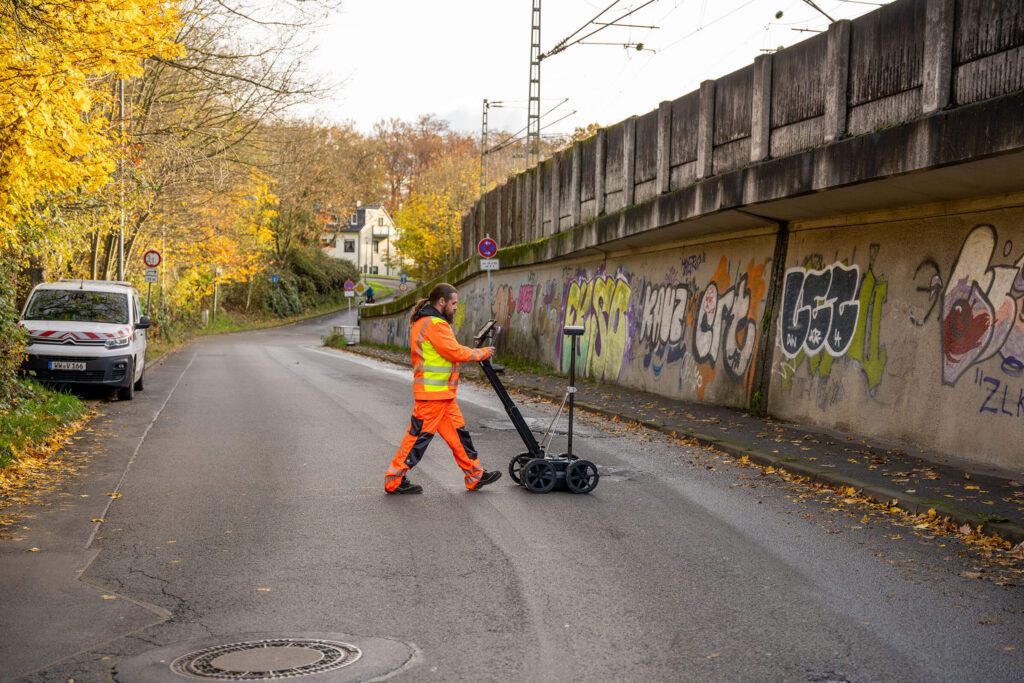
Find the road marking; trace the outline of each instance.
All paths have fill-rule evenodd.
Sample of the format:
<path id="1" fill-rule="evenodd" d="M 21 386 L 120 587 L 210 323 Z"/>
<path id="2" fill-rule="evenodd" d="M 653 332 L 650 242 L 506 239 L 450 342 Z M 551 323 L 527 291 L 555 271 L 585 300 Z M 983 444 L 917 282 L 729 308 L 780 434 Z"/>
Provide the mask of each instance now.
<path id="1" fill-rule="evenodd" d="M 188 364 L 179 377 L 151 421 L 142 434 L 113 492 L 118 494 L 132 464 L 135 460 L 138 453 L 148 433 L 159 417 L 182 379 L 190 368 L 199 352 L 194 352 Z M 90 547 L 93 542 L 102 522 L 97 522 L 85 545 L 86 550 Z M 105 520 L 111 505 L 116 498 L 120 498 L 120 496 L 111 496 L 108 500 L 103 512 L 99 517 Z"/>

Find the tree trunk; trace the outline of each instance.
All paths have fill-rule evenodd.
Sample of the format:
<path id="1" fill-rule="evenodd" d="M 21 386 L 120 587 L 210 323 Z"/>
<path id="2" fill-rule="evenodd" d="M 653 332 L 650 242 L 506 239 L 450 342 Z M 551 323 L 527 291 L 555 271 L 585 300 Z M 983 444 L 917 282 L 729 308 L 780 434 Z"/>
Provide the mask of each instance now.
<path id="1" fill-rule="evenodd" d="M 99 252 L 100 232 L 98 228 L 93 234 L 91 242 L 91 279 L 97 279 L 98 262 Z"/>

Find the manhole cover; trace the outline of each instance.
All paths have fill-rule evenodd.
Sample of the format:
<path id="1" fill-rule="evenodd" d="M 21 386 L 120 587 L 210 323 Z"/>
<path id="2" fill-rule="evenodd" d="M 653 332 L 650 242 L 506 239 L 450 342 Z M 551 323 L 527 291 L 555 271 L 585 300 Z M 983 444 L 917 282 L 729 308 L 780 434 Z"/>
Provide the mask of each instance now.
<path id="1" fill-rule="evenodd" d="M 362 654 L 358 647 L 343 642 L 309 639 L 267 639 L 218 645 L 180 656 L 171 663 L 171 670 L 175 673 L 196 678 L 219 680 L 269 680 L 298 677 L 339 669 L 356 661 Z"/>

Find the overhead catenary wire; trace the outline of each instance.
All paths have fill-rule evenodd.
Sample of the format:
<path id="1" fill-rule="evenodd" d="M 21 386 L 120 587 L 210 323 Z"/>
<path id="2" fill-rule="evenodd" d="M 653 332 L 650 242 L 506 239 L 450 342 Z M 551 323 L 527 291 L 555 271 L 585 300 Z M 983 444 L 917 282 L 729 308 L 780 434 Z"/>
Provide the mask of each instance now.
<path id="1" fill-rule="evenodd" d="M 488 153 L 502 149 L 508 143 L 521 133 L 525 131 L 527 127 L 525 126 L 502 141 L 498 143 L 493 147 L 492 147 L 485 151 Z M 563 98 L 559 103 L 552 107 L 546 112 L 540 115 L 541 120 L 542 119 L 567 102 L 569 98 Z"/>
<path id="2" fill-rule="evenodd" d="M 557 43 L 555 45 L 549 53 L 542 54 L 541 59 L 563 49 L 563 45 L 573 38 L 577 34 L 585 29 L 592 24 L 596 23 L 597 19 L 621 2 L 621 0 L 615 0 L 613 2 L 602 10 L 596 15 L 571 34 Z"/>
<path id="3" fill-rule="evenodd" d="M 658 0 L 647 0 L 647 1 L 624 14 L 612 22 L 600 26 L 596 29 L 572 42 L 566 42 L 567 38 L 546 53 L 539 56 L 541 60 L 563 51 L 568 48 L 583 41 L 599 32 L 604 30 L 610 26 L 618 26 L 619 21 L 656 2 Z M 590 25 L 591 22 L 586 25 Z"/>

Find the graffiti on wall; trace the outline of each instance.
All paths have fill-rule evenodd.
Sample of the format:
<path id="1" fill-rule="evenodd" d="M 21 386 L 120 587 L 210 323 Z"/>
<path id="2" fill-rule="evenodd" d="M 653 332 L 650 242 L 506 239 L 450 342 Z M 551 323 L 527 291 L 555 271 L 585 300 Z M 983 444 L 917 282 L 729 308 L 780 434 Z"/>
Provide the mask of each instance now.
<path id="1" fill-rule="evenodd" d="M 406 327 L 402 317 L 395 317 L 391 318 L 381 318 L 373 319 L 370 324 L 372 333 L 372 339 L 393 346 L 408 346 L 408 341 L 406 333 Z"/>
<path id="2" fill-rule="evenodd" d="M 680 390 L 688 386 L 702 399 L 706 387 L 715 377 L 718 367 L 724 367 L 729 378 L 734 381 L 749 380 L 758 341 L 756 317 L 766 290 L 765 272 L 769 259 L 758 265 L 752 259 L 743 270 L 737 270 L 733 285 L 727 257 L 722 257 L 711 280 L 701 287 L 693 277 L 682 283 L 677 278 L 695 275 L 695 269 L 707 259 L 703 252 L 684 258 L 679 269 L 671 269 L 663 282 L 645 282 L 642 289 L 639 327 L 637 339 L 644 366 L 657 378 L 667 365 L 692 355 L 691 361 L 680 366 Z"/>
<path id="3" fill-rule="evenodd" d="M 867 379 L 869 392 L 873 392 L 881 382 L 886 362 L 886 353 L 880 342 L 883 307 L 887 297 L 888 283 L 873 272 L 880 245 L 871 244 L 869 265 L 862 276 L 859 265 L 837 261 L 825 266 L 820 255 L 808 259 L 804 266 L 786 269 L 779 323 L 779 344 L 785 358 L 780 369 L 783 387 L 789 388 L 798 369 L 806 358 L 811 376 L 829 377 L 834 360 L 844 357 L 858 364 Z"/>
<path id="4" fill-rule="evenodd" d="M 649 282 L 644 284 L 642 297 L 640 330 L 638 341 L 643 351 L 643 365 L 652 371 L 656 377 L 660 374 L 665 365 L 685 357 L 687 346 L 685 339 L 687 313 L 692 295 L 691 288 L 686 285 L 670 283 L 660 284 Z"/>
<path id="5" fill-rule="evenodd" d="M 632 292 L 629 280 L 624 268 L 613 274 L 607 274 L 602 269 L 590 277 L 583 269 L 567 280 L 563 300 L 562 326 L 582 325 L 586 331 L 578 339 L 576 369 L 584 376 L 603 381 L 617 381 L 627 358 L 635 325 L 630 312 L 629 303 Z M 561 371 L 568 371 L 571 359 L 571 346 L 559 334 L 560 343 Z"/>
<path id="6" fill-rule="evenodd" d="M 716 365 L 719 361 L 731 378 L 738 380 L 746 376 L 751 366 L 757 342 L 757 332 L 756 313 L 766 289 L 764 274 L 766 264 L 756 265 L 751 261 L 746 270 L 739 277 L 735 285 L 730 286 L 726 260 L 724 255 L 714 278 L 704 290 L 701 296 L 694 333 L 694 356 L 697 361 Z"/>
<path id="7" fill-rule="evenodd" d="M 535 295 L 540 291 L 539 287 L 533 284 L 511 285 L 503 284 L 497 287 L 491 306 L 492 317 L 496 320 L 503 330 L 507 330 L 511 322 L 512 316 L 518 314 L 524 314 L 528 315 L 533 312 Z"/>
<path id="8" fill-rule="evenodd" d="M 996 230 L 992 225 L 983 224 L 974 227 L 965 240 L 947 279 L 943 284 L 937 263 L 930 259 L 923 262 L 917 269 L 931 276 L 932 288 L 941 290 L 941 297 L 933 297 L 933 308 L 938 304 L 942 343 L 942 383 L 953 386 L 972 367 L 999 356 L 1003 373 L 1015 378 L 1024 372 L 1024 318 L 1021 311 L 1024 298 L 1024 255 L 1011 265 L 994 265 L 993 261 L 1000 250 Z M 1013 243 L 1007 239 L 1000 249 L 1005 260 L 1013 251 Z"/>

